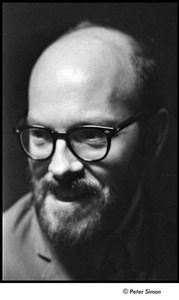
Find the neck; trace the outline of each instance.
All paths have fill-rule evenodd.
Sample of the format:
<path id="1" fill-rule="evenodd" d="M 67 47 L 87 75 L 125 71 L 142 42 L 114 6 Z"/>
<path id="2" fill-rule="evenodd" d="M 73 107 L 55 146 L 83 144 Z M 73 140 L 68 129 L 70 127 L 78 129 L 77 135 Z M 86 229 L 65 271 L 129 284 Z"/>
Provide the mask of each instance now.
<path id="1" fill-rule="evenodd" d="M 105 248 L 103 244 L 104 243 L 97 243 L 89 242 L 82 245 L 77 245 L 73 247 L 70 247 L 66 245 L 62 244 L 54 249 L 55 250 L 55 254 L 57 258 L 60 262 L 62 262 L 66 269 L 71 275 L 75 280 L 100 280 L 101 275 L 100 274 L 105 255 Z"/>

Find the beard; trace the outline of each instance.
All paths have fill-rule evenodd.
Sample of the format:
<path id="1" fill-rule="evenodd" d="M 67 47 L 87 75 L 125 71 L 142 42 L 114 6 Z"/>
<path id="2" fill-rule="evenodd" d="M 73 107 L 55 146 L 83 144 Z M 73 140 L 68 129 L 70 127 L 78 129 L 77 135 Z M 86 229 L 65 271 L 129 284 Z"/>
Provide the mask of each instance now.
<path id="1" fill-rule="evenodd" d="M 73 177 L 68 176 L 61 178 L 54 177 L 51 172 L 44 173 L 43 169 L 41 164 L 36 163 L 31 166 L 32 179 L 31 179 L 33 190 L 33 204 L 35 208 L 38 222 L 44 234 L 55 248 L 62 247 L 66 248 L 88 244 L 91 242 L 99 242 L 105 239 L 116 229 L 120 231 L 120 227 L 125 219 L 126 212 L 130 209 L 131 201 L 133 198 L 138 185 L 141 171 L 138 167 L 138 162 L 135 164 L 130 164 L 130 168 L 120 168 L 120 177 L 118 171 L 111 176 L 109 185 L 103 184 L 99 179 L 86 169 L 83 174 L 73 174 Z"/>
<path id="2" fill-rule="evenodd" d="M 97 241 L 108 233 L 113 225 L 113 220 L 110 215 L 114 214 L 115 206 L 111 200 L 109 188 L 105 187 L 94 177 L 89 175 L 88 179 L 84 178 L 78 178 L 74 180 L 55 180 L 49 172 L 40 179 L 33 175 L 32 174 L 33 196 L 33 201 L 35 208 L 38 221 L 42 230 L 52 245 L 56 247 L 59 245 L 75 246 L 93 241 Z"/>

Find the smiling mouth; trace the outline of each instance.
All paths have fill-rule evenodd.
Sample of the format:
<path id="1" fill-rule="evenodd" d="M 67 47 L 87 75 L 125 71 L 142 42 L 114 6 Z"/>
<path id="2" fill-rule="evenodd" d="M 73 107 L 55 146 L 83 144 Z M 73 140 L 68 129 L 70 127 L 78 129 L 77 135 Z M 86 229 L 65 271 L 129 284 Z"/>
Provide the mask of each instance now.
<path id="1" fill-rule="evenodd" d="M 87 192 L 83 193 L 77 192 L 71 192 L 67 191 L 69 192 L 59 192 L 54 194 L 55 198 L 59 201 L 64 202 L 86 202 L 88 200 L 89 202 L 90 197 L 94 197 L 94 194 Z"/>
<path id="2" fill-rule="evenodd" d="M 71 184 L 65 185 L 66 184 L 61 185 L 54 182 L 50 182 L 45 184 L 44 191 L 45 193 L 47 197 L 48 195 L 60 202 L 73 203 L 71 202 L 81 203 L 85 203 L 99 199 L 101 192 L 99 187 L 92 185 L 88 184 L 84 184 L 81 180 L 81 182 L 74 182 L 70 185 Z"/>

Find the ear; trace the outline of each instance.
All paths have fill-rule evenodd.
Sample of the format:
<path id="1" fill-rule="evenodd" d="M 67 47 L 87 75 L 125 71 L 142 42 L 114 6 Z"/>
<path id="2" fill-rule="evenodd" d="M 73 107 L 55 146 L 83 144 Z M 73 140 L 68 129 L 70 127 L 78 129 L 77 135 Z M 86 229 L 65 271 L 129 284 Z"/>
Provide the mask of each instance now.
<path id="1" fill-rule="evenodd" d="M 145 152 L 145 160 L 147 165 L 151 163 L 151 161 L 156 159 L 160 153 L 163 147 L 168 132 L 169 122 L 169 116 L 168 112 L 165 108 L 161 108 L 152 118 L 148 129 L 147 136 L 144 138 L 145 142 L 145 148 L 144 146 Z"/>
<path id="2" fill-rule="evenodd" d="M 155 130 L 155 134 L 154 151 L 154 159 L 157 158 L 161 151 L 165 142 L 167 136 L 169 125 L 169 115 L 168 111 L 164 108 L 161 108 L 157 113 L 154 118 L 155 118 L 155 122 L 154 122 L 156 127 Z"/>

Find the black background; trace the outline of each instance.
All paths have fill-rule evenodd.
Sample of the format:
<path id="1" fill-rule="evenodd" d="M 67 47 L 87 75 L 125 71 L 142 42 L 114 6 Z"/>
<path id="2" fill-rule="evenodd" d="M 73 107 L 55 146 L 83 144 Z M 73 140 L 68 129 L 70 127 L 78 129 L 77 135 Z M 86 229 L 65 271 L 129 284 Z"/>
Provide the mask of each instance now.
<path id="1" fill-rule="evenodd" d="M 176 200 L 177 178 L 176 174 L 177 156 L 177 136 L 176 132 L 177 98 L 176 92 L 177 38 L 177 3 L 166 3 L 77 3 L 4 3 L 3 6 L 3 210 L 5 210 L 15 202 L 21 196 L 29 190 L 29 180 L 27 176 L 27 160 L 21 150 L 16 138 L 13 134 L 13 129 L 20 115 L 22 115 L 27 106 L 27 99 L 28 81 L 31 69 L 36 60 L 45 47 L 47 46 L 63 32 L 81 21 L 87 20 L 107 25 L 116 27 L 151 45 L 159 66 L 162 91 L 165 99 L 166 105 L 170 113 L 170 127 L 167 140 L 161 155 L 158 161 L 149 173 L 146 180 L 148 186 L 151 193 L 157 216 L 165 226 L 162 234 L 165 236 L 167 245 L 170 242 L 169 253 L 170 258 L 174 257 L 176 250 L 175 244 L 176 234 Z"/>

